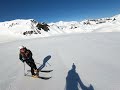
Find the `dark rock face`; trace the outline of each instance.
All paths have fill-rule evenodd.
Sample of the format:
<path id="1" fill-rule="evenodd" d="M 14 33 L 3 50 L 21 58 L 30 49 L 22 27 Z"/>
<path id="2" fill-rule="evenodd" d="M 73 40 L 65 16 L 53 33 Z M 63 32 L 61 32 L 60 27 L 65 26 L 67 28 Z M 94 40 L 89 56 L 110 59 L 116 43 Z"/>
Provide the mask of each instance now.
<path id="1" fill-rule="evenodd" d="M 38 23 L 36 27 L 40 30 L 41 30 L 41 28 L 45 31 L 49 31 L 49 25 L 47 25 L 47 24 L 43 22 L 44 23 Z"/>
<path id="2" fill-rule="evenodd" d="M 34 20 L 31 20 L 32 23 L 36 24 L 37 29 L 35 31 L 34 29 L 30 31 L 27 31 L 23 32 L 23 35 L 28 35 L 37 34 L 41 34 L 40 30 L 42 29 L 47 32 L 49 31 L 49 25 L 43 22 L 44 23 L 40 23 Z M 31 28 L 35 27 L 33 26 L 32 24 Z"/>

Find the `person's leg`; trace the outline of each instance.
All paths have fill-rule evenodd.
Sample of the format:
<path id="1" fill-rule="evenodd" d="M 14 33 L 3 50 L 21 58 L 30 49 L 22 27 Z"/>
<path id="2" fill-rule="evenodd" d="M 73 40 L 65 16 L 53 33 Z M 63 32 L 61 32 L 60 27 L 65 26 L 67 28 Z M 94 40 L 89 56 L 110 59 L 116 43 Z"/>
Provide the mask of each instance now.
<path id="1" fill-rule="evenodd" d="M 39 71 L 36 66 L 34 62 L 33 61 L 32 66 L 34 70 L 34 72 L 38 77 L 39 75 Z"/>
<path id="2" fill-rule="evenodd" d="M 34 70 L 31 66 L 31 74 L 34 75 L 35 75 Z"/>
<path id="3" fill-rule="evenodd" d="M 37 70 L 36 64 L 33 62 L 32 63 L 32 67 L 36 70 Z"/>
<path id="4" fill-rule="evenodd" d="M 29 67 L 30 65 L 31 69 L 31 74 L 34 75 L 35 75 L 34 70 L 34 68 L 37 69 L 32 62 L 26 62 Z"/>
<path id="5" fill-rule="evenodd" d="M 34 74 L 35 72 L 35 75 L 39 76 L 39 70 L 37 68 L 35 63 L 33 62 L 31 62 L 31 69 L 32 67 Z"/>

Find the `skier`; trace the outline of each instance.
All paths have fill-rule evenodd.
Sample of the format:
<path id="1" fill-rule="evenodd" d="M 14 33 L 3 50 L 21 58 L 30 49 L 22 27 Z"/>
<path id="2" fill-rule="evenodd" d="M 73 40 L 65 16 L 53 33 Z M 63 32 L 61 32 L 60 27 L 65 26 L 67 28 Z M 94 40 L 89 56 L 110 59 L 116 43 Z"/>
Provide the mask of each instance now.
<path id="1" fill-rule="evenodd" d="M 32 77 L 36 77 L 37 79 L 39 71 L 36 66 L 33 58 L 32 57 L 32 52 L 30 50 L 23 46 L 20 46 L 19 49 L 20 49 L 19 58 L 23 63 L 26 62 L 28 66 L 29 65 L 31 67 L 31 71 Z"/>

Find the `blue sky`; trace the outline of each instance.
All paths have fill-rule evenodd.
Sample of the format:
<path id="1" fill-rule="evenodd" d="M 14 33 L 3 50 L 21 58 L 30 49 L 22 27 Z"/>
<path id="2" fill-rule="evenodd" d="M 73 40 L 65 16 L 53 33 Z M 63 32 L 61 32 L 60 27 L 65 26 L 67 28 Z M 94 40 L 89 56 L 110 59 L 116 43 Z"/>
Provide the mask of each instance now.
<path id="1" fill-rule="evenodd" d="M 17 19 L 34 19 L 38 21 L 45 22 L 49 22 L 66 21 L 80 21 L 86 19 L 92 19 L 104 17 L 109 17 L 118 14 L 120 14 L 120 0 L 0 0 L 0 22 L 5 21 Z"/>

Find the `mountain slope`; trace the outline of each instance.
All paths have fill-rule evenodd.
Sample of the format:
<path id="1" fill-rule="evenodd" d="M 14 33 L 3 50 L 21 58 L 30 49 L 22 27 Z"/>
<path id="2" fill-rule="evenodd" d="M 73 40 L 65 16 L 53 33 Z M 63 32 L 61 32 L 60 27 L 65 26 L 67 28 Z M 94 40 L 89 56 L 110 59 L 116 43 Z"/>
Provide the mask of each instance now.
<path id="1" fill-rule="evenodd" d="M 59 29 L 69 33 L 80 32 L 80 33 L 89 32 L 120 32 L 120 28 L 119 30 L 120 24 L 120 15 L 116 15 L 116 16 L 110 18 L 106 18 L 96 19 L 85 20 L 81 22 L 75 22 L 77 21 L 71 22 L 63 22 L 61 21 L 56 23 L 52 23 L 49 25 L 53 25 L 55 28 L 55 26 L 59 28 Z"/>
<path id="2" fill-rule="evenodd" d="M 25 20 L 23 19 L 19 19 L 11 21 L 1 22 L 0 25 L 0 34 L 3 30 L 6 31 L 11 32 L 17 34 L 21 34 L 25 35 L 30 34 L 40 34 L 40 36 L 43 32 L 45 35 L 45 33 L 49 33 L 51 35 L 59 34 L 64 33 L 62 34 L 67 33 L 82 32 L 80 33 L 87 32 L 115 32 L 120 31 L 119 29 L 120 23 L 120 15 L 115 15 L 117 16 L 114 16 L 110 18 L 93 19 L 81 21 L 81 22 L 74 21 L 68 22 L 64 22 L 62 21 L 54 23 L 49 23 L 48 25 L 44 23 L 40 23 L 32 19 Z M 46 29 L 46 31 L 50 30 L 51 31 L 47 32 L 44 33 L 45 29 Z M 25 32 L 28 31 L 30 32 Z M 101 30 L 102 29 L 104 30 Z"/>
<path id="3" fill-rule="evenodd" d="M 21 19 L 17 19 L 17 20 L 2 22 L 4 23 L 0 23 L 1 28 L 0 29 L 7 30 L 12 32 L 16 34 L 21 34 L 25 35 L 25 31 L 33 31 L 34 34 L 38 34 L 39 33 L 40 34 L 38 26 L 37 28 L 38 22 L 32 19 L 25 20 Z M 26 33 L 27 35 L 27 32 Z M 29 32 L 28 33 L 29 35 Z"/>
<path id="4" fill-rule="evenodd" d="M 2 39 L 0 39 L 1 42 L 10 41 L 8 40 L 25 39 L 40 37 L 47 37 L 52 36 L 63 35 L 73 33 L 91 33 L 92 31 L 92 33 L 96 32 L 94 33 L 103 32 L 120 32 L 120 15 L 118 15 L 108 18 L 94 19 L 86 20 L 79 22 L 75 21 L 67 22 L 62 21 L 54 23 L 48 23 L 50 24 L 42 23 L 38 22 L 33 19 L 23 20 L 25 19 L 19 19 L 11 21 L 1 22 L 0 25 L 0 36 L 1 38 L 6 38 L 8 36 L 11 38 L 7 40 L 5 39 L 4 40 L 6 41 L 2 41 Z"/>

